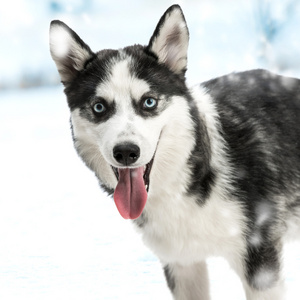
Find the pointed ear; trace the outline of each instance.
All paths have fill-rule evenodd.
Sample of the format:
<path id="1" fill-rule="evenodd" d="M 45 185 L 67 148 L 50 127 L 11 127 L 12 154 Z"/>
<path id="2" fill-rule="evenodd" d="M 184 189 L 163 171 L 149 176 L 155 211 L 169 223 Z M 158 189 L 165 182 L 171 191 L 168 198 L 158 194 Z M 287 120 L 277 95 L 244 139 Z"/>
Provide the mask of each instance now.
<path id="1" fill-rule="evenodd" d="M 187 66 L 187 51 L 188 47 L 189 35 L 187 25 L 183 14 L 181 9 L 179 5 L 174 5 L 169 8 L 161 18 L 151 38 L 147 49 L 157 57 L 159 62 L 165 64 L 173 71 L 178 74 L 184 74 L 186 70 Z"/>
<path id="2" fill-rule="evenodd" d="M 51 55 L 56 65 L 62 81 L 64 85 L 71 82 L 75 77 L 84 67 L 87 61 L 92 58 L 95 54 L 91 50 L 80 38 L 75 32 L 62 22 L 57 20 L 51 21 L 50 30 L 50 49 Z"/>

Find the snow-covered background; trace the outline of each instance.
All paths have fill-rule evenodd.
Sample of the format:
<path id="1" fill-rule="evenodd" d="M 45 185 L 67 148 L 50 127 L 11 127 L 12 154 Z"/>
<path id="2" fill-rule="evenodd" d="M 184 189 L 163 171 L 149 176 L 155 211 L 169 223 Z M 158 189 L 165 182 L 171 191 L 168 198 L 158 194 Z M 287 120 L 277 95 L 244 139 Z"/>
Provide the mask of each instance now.
<path id="1" fill-rule="evenodd" d="M 171 299 L 160 264 L 150 251 L 145 248 L 129 222 L 122 219 L 111 200 L 102 193 L 94 176 L 82 163 L 73 149 L 69 127 L 68 110 L 55 66 L 49 55 L 48 40 L 49 23 L 53 19 L 60 19 L 73 28 L 95 51 L 104 48 L 117 48 L 136 43 L 147 43 L 161 15 L 173 1 L 165 0 L 129 0 L 125 1 L 107 0 L 47 0 L 43 1 L 27 0 L 10 0 L 1 4 L 0 9 L 0 225 L 0 299 L 88 299 Z M 187 0 L 177 2 L 182 6 L 190 29 L 190 36 L 188 83 L 192 84 L 230 72 L 262 67 L 282 74 L 300 77 L 300 0 Z M 222 259 L 214 258 L 209 261 L 213 300 L 220 299 L 246 300 L 240 283 Z M 300 272 L 300 244 L 290 244 L 285 253 L 288 300 L 299 300 Z"/>

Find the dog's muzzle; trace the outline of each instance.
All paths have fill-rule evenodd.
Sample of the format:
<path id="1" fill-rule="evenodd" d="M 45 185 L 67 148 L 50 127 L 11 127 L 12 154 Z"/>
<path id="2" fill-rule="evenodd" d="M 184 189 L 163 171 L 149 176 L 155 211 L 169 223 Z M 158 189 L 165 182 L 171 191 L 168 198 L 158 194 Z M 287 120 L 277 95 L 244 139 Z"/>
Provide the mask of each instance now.
<path id="1" fill-rule="evenodd" d="M 150 162 L 144 166 L 136 167 L 129 167 L 139 160 L 140 154 L 140 148 L 134 144 L 127 143 L 116 145 L 113 149 L 113 156 L 116 162 L 122 165 L 120 168 L 112 167 L 118 181 L 114 194 L 114 200 L 118 210 L 122 217 L 126 219 L 135 219 L 140 216 L 145 206 L 147 200 L 150 180 L 150 174 L 154 158 L 152 158 Z"/>

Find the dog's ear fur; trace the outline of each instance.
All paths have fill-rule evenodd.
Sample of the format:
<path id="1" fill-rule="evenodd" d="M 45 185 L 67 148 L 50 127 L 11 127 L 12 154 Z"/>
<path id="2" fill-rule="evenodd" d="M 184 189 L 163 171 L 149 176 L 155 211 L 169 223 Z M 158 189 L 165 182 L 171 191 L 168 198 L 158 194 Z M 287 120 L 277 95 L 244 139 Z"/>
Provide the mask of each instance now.
<path id="1" fill-rule="evenodd" d="M 63 84 L 66 85 L 72 81 L 80 71 L 84 69 L 86 62 L 96 55 L 91 51 L 88 45 L 85 44 L 76 33 L 65 24 L 59 20 L 55 20 L 51 22 L 50 29 L 50 52 L 53 59 L 56 64 L 58 70 Z"/>
<path id="2" fill-rule="evenodd" d="M 150 40 L 147 50 L 151 53 L 155 55 L 160 63 L 164 63 L 167 67 L 173 71 L 178 74 L 184 74 L 186 70 L 187 66 L 187 53 L 189 37 L 189 33 L 185 19 L 181 9 L 179 5 L 174 5 L 169 8 L 161 18 Z"/>

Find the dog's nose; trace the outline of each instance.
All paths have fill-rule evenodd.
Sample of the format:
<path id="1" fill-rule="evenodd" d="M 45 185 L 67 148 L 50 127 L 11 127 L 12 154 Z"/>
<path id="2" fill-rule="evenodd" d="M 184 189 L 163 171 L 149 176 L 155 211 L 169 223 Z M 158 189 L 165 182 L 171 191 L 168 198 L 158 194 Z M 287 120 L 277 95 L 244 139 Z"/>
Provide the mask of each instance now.
<path id="1" fill-rule="evenodd" d="M 140 149 L 137 145 L 131 144 L 121 144 L 116 146 L 115 146 L 113 150 L 113 156 L 117 162 L 122 164 L 126 166 L 130 165 L 137 161 L 140 156 Z"/>

